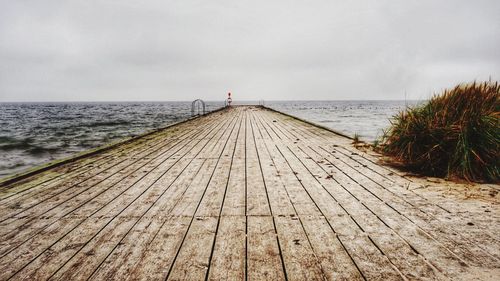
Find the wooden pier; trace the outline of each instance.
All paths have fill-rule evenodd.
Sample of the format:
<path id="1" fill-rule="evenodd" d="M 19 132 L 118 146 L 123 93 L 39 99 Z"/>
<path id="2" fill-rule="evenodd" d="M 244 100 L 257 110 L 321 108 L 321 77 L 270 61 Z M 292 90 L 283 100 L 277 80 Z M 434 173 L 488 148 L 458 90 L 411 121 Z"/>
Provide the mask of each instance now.
<path id="1" fill-rule="evenodd" d="M 426 190 L 399 172 L 379 164 L 376 156 L 359 151 L 352 146 L 352 140 L 335 133 L 261 107 L 243 106 L 221 110 L 150 134 L 86 157 L 44 170 L 0 188 L 0 280 L 112 280 L 417 280 L 500 280 L 500 216 L 498 206 L 477 201 L 463 201 Z"/>

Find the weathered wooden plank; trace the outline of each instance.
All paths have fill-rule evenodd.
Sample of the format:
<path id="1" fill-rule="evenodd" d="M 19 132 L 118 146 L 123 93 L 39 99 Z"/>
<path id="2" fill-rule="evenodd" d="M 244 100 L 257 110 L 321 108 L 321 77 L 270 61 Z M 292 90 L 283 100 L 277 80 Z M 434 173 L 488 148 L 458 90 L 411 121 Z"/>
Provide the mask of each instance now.
<path id="1" fill-rule="evenodd" d="M 233 156 L 237 143 L 237 139 L 241 126 L 242 119 L 240 117 L 236 127 L 232 131 L 220 157 L 220 165 L 217 166 L 214 176 L 208 187 L 205 195 L 201 201 L 200 206 L 197 212 L 196 216 L 218 216 L 224 199 L 233 160 Z"/>
<path id="2" fill-rule="evenodd" d="M 226 130 L 222 136 L 212 148 L 212 149 L 206 151 L 206 152 L 207 153 L 200 157 L 206 156 L 208 158 L 216 158 L 218 159 L 221 155 L 221 151 L 224 151 L 227 146 L 228 141 L 229 143 L 229 138 L 233 133 L 234 131 L 238 129 L 239 123 L 238 124 L 239 119 L 237 114 L 233 114 L 235 115 L 233 118 L 231 125 L 230 130 Z"/>
<path id="3" fill-rule="evenodd" d="M 246 228 L 246 220 L 245 216 L 221 216 L 217 234 L 211 260 L 208 271 L 208 280 L 245 280 L 246 271 L 246 236 L 245 232 Z"/>
<path id="4" fill-rule="evenodd" d="M 218 132 L 211 144 L 201 151 L 196 157 L 204 159 L 211 159 L 218 158 L 226 143 L 228 139 L 228 137 L 231 133 L 232 129 L 237 122 L 237 115 L 232 118 L 227 118 L 231 121 L 225 123 L 225 129 Z"/>
<path id="5" fill-rule="evenodd" d="M 255 138 L 256 138 L 254 129 L 252 125 L 251 114 L 249 111 L 246 126 L 247 130 L 246 139 L 246 155 L 245 159 L 246 173 L 246 185 L 247 183 L 246 192 L 247 199 L 246 206 L 246 212 L 248 216 L 258 216 L 271 215 L 270 208 L 268 201 L 263 175 L 261 168 L 261 164 L 257 150 Z"/>
<path id="6" fill-rule="evenodd" d="M 210 257 L 208 261 L 209 265 L 207 274 L 207 278 L 211 280 L 244 280 L 246 273 L 246 185 L 245 157 L 246 113 L 244 110 L 238 131 L 232 156 L 230 171 L 219 212 L 218 219 L 215 231 L 215 235 Z"/>
<path id="7" fill-rule="evenodd" d="M 246 207 L 247 211 L 247 215 L 252 216 L 259 216 L 270 215 L 270 207 L 267 199 L 265 186 L 264 181 L 260 167 L 259 160 L 256 158 L 252 159 L 248 159 L 247 168 L 247 202 Z"/>
<path id="8" fill-rule="evenodd" d="M 199 208 L 197 211 L 197 216 L 218 216 L 219 213 L 228 179 L 229 170 L 231 166 L 231 158 L 226 157 L 222 157 L 214 172 L 213 176 L 208 186 L 205 194 L 201 199 Z"/>
<path id="9" fill-rule="evenodd" d="M 347 252 L 335 233 L 333 231 L 325 218 L 307 216 L 303 218 L 303 222 L 306 233 L 312 244 L 314 251 L 319 260 L 328 280 L 363 280 L 363 277 L 356 266 L 351 257 Z"/>
<path id="10" fill-rule="evenodd" d="M 165 280 L 173 262 L 176 257 L 176 254 L 183 240 L 184 234 L 188 228 L 192 218 L 183 216 L 181 217 L 169 217 L 157 233 L 154 238 L 147 246 L 146 250 L 142 252 L 140 256 L 136 258 L 137 262 L 134 266 L 120 268 L 118 272 L 111 275 L 116 279 L 120 279 L 121 275 L 123 279 L 132 280 Z M 101 278 L 103 271 L 100 271 L 91 279 L 96 280 L 103 280 L 107 278 Z"/>
<path id="11" fill-rule="evenodd" d="M 248 280 L 253 280 L 257 281 L 264 280 L 285 280 L 285 274 L 283 264 L 276 233 L 273 223 L 273 218 L 269 216 L 249 216 L 247 224 L 248 230 L 247 266 L 248 270 L 247 274 Z"/>
<path id="12" fill-rule="evenodd" d="M 276 146 L 274 146 L 273 149 L 270 149 L 273 159 L 274 167 L 279 174 L 279 178 L 285 189 L 290 200 L 293 204 L 294 208 L 298 215 L 313 215 L 320 216 L 321 214 L 316 204 L 308 194 L 301 184 L 299 180 L 295 175 L 296 171 L 292 170 L 288 165 L 286 161 L 282 156 Z"/>
<path id="13" fill-rule="evenodd" d="M 307 236 L 298 217 L 283 217 L 279 216 L 275 218 L 277 231 L 281 248 L 287 276 L 287 280 L 323 280 L 326 278 L 325 273 L 321 266 L 321 262 L 314 253 Z"/>
<path id="14" fill-rule="evenodd" d="M 261 130 L 260 131 L 259 126 L 252 117 L 252 125 L 256 142 L 257 151 L 259 158 L 260 166 L 269 202 L 269 206 L 274 216 L 275 215 L 296 215 L 295 211 L 285 189 L 279 180 L 281 176 L 275 168 L 275 165 L 267 150 Z"/>
<path id="15" fill-rule="evenodd" d="M 245 163 L 245 158 L 237 158 L 235 157 L 232 163 L 227 186 L 225 194 L 224 205 L 222 208 L 222 216 L 233 216 L 237 215 L 241 216 L 245 216 L 246 208 L 246 195 L 245 190 L 246 186 Z"/>
<path id="16" fill-rule="evenodd" d="M 213 240 L 215 237 L 215 231 L 217 224 L 217 217 L 196 217 L 193 222 L 188 232 L 184 242 L 171 269 L 170 274 L 168 274 L 167 280 L 204 280 L 208 270 L 209 262 Z"/>
<path id="17" fill-rule="evenodd" d="M 181 192 L 186 189 L 197 174 L 202 166 L 201 160 L 193 160 L 179 176 L 175 178 L 173 183 L 164 187 L 166 183 L 158 181 L 150 188 L 150 192 L 132 203 L 129 207 L 102 230 L 62 267 L 58 271 L 52 278 L 62 280 L 86 279 L 92 275 L 102 262 L 107 260 L 112 252 L 116 253 L 115 257 L 122 255 L 119 248 L 123 249 L 124 244 L 123 239 L 135 228 L 140 230 L 144 226 L 149 225 L 154 217 L 165 216 L 169 215 L 168 211 L 175 203 L 180 196 Z M 123 226 L 123 224 L 113 225 L 113 223 L 119 221 L 121 217 L 131 218 L 132 225 Z M 132 241 L 133 245 L 140 244 L 142 239 L 147 239 L 147 235 L 141 235 Z M 118 265 L 122 264 L 125 261 L 115 260 Z M 90 255 L 94 255 L 92 259 L 86 258 Z M 161 225 L 158 221 L 156 225 Z"/>
<path id="18" fill-rule="evenodd" d="M 84 262 L 88 259 L 82 258 L 83 264 L 76 264 L 70 260 L 62 269 L 57 272 L 53 279 L 66 280 L 65 278 L 78 279 L 109 280 L 122 280 L 127 278 L 134 268 L 137 263 L 143 258 L 146 251 L 147 246 L 151 244 L 153 238 L 168 218 L 148 215 L 140 219 L 137 224 L 133 226 L 131 230 L 116 244 L 107 257 L 101 259 L 100 264 L 91 266 Z M 94 271 L 90 273 L 80 272 L 87 268 Z M 182 226 L 182 223 L 173 223 L 171 227 Z M 93 252 L 95 258 L 91 260 L 99 261 L 98 256 Z M 96 245 L 88 245 L 88 247 L 96 248 Z M 73 260 L 78 259 L 74 255 Z M 103 251 L 100 247 L 98 251 Z M 152 273 L 156 271 L 152 270 Z"/>
<path id="19" fill-rule="evenodd" d="M 206 159 L 204 166 L 202 168 L 203 173 L 199 173 L 192 184 L 192 185 L 182 196 L 182 197 L 172 210 L 170 212 L 170 216 L 193 216 L 201 200 L 207 189 L 207 187 L 215 172 L 216 166 L 218 164 L 217 159 Z"/>

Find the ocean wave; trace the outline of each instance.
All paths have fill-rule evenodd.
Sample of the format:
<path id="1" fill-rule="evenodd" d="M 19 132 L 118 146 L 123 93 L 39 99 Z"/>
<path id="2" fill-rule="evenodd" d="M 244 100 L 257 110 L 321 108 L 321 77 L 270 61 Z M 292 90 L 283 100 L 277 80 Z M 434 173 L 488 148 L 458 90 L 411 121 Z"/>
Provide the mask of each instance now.
<path id="1" fill-rule="evenodd" d="M 117 120 L 115 121 L 98 121 L 91 123 L 85 125 L 91 127 L 112 126 L 116 126 L 132 124 L 131 123 L 130 121 L 122 120 Z"/>
<path id="2" fill-rule="evenodd" d="M 44 154 L 48 154 L 55 153 L 61 149 L 54 147 L 46 147 L 34 144 L 34 139 L 30 137 L 30 138 L 17 139 L 15 138 L 4 136 L 0 136 L 0 151 L 11 151 L 18 150 L 23 151 L 31 155 L 35 156 Z"/>
<path id="3" fill-rule="evenodd" d="M 0 150 L 8 151 L 13 150 L 23 150 L 28 148 L 32 146 L 33 138 L 30 138 L 18 139 L 10 137 L 4 136 L 5 137 L 0 137 Z"/>
<path id="4" fill-rule="evenodd" d="M 49 148 L 41 146 L 33 146 L 28 149 L 25 151 L 29 154 L 35 156 L 47 154 L 53 154 L 61 150 L 59 149 L 61 148 L 57 148 L 51 147 Z"/>
<path id="5" fill-rule="evenodd" d="M 17 141 L 15 138 L 7 136 L 0 136 L 0 144 L 9 143 L 11 143 Z"/>
<path id="6" fill-rule="evenodd" d="M 7 175 L 11 173 L 14 173 L 20 170 L 24 169 L 27 164 L 28 163 L 26 163 L 22 161 L 16 161 L 18 162 L 14 162 L 6 163 L 0 162 L 0 177 L 6 176 Z"/>

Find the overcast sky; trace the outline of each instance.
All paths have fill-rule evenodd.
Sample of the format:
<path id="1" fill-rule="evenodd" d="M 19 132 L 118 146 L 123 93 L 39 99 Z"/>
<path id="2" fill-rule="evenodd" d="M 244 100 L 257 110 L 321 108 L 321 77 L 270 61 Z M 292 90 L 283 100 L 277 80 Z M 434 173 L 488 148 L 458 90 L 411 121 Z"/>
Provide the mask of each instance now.
<path id="1" fill-rule="evenodd" d="M 409 99 L 420 99 L 462 81 L 500 79 L 500 1 L 455 0 L 333 1 L 252 0 L 248 1 L 198 1 L 62 0 L 0 0 L 0 101 L 108 101 L 131 100 L 223 100 L 228 91 L 233 92 L 234 100 L 261 100 L 405 99 L 405 91 Z"/>

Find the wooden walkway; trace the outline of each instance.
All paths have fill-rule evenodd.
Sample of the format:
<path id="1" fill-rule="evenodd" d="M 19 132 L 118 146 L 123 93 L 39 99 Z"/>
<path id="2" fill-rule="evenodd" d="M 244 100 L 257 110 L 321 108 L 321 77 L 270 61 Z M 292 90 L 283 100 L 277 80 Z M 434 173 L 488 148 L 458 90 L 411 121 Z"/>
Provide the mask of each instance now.
<path id="1" fill-rule="evenodd" d="M 228 109 L 201 117 L 124 144 L 107 151 L 54 168 L 0 189 L 0 280 L 88 280 L 132 279 L 163 280 L 462 280 L 482 279 L 493 280 L 500 277 L 499 214 L 495 209 L 489 214 L 495 223 L 473 232 L 468 224 L 471 219 L 452 199 L 428 197 L 411 187 L 412 182 L 390 169 L 376 164 L 377 159 L 354 149 L 349 139 L 270 110 L 247 106 Z"/>

